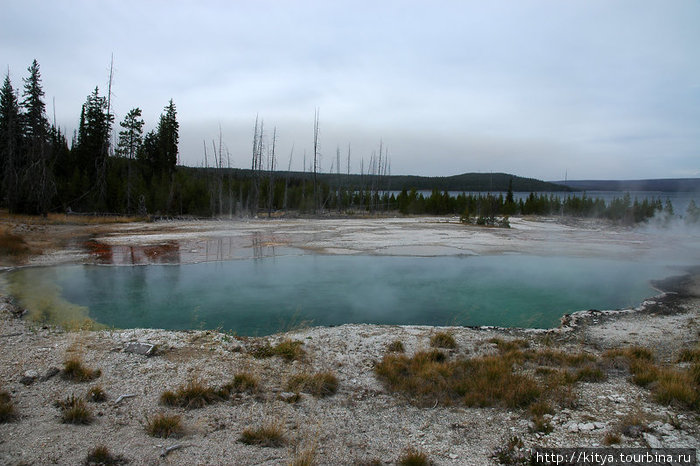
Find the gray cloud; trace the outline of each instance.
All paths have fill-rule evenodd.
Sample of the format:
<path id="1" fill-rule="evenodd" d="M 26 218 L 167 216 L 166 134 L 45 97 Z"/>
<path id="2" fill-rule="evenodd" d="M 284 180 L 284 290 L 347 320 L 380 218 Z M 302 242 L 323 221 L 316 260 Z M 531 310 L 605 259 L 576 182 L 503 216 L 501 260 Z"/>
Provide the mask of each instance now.
<path id="1" fill-rule="evenodd" d="M 326 2 L 306 1 L 168 2 L 25 1 L 7 5 L 0 34 L 0 55 L 6 59 L 16 88 L 33 58 L 40 60 L 49 110 L 55 95 L 58 124 L 71 131 L 76 126 L 81 103 L 96 84 L 106 90 L 110 54 L 115 54 L 114 108 L 118 121 L 131 107 L 140 106 L 151 128 L 170 97 L 177 103 L 181 125 L 181 159 L 195 166 L 203 160 L 202 142 L 213 139 L 220 125 L 236 166 L 246 167 L 255 114 L 278 127 L 280 154 L 296 148 L 295 168 L 300 169 L 303 149 L 310 150 L 314 108 L 320 107 L 325 169 L 329 169 L 337 147 L 352 143 L 356 172 L 383 138 L 391 151 L 393 173 L 447 175 L 467 171 L 505 171 L 546 179 L 561 178 L 566 171 L 575 178 L 615 178 L 700 176 L 700 62 L 696 59 L 699 36 L 700 3 L 689 0 L 661 3 L 652 1 L 488 2 Z"/>

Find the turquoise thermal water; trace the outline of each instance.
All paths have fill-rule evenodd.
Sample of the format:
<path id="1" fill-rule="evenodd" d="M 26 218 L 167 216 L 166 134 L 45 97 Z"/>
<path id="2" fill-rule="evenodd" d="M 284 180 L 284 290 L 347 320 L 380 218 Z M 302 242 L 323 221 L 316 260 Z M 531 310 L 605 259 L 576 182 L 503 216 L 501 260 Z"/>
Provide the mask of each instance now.
<path id="1" fill-rule="evenodd" d="M 656 294 L 648 280 L 669 275 L 663 267 L 638 262 L 584 258 L 546 257 L 515 255 L 456 257 L 419 257 L 299 255 L 181 265 L 113 266 L 73 265 L 36 269 L 37 279 L 49 279 L 58 284 L 64 299 L 89 308 L 89 316 L 100 323 L 119 328 L 145 327 L 171 329 L 221 328 L 242 335 L 266 335 L 304 324 L 331 326 L 349 323 L 451 325 L 486 325 L 547 328 L 557 326 L 562 315 L 579 310 L 624 308 L 637 305 L 646 297 Z"/>

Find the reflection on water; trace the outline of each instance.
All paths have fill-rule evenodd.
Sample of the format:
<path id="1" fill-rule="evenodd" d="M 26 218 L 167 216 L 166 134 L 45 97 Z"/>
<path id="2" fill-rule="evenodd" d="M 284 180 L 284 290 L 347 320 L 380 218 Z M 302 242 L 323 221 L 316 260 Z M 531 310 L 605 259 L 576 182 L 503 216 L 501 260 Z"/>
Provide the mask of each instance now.
<path id="1" fill-rule="evenodd" d="M 283 246 L 271 235 L 260 232 L 254 232 L 249 236 L 225 237 L 210 238 L 146 245 L 112 245 L 93 240 L 83 242 L 82 246 L 90 255 L 96 264 L 109 265 L 131 265 L 172 264 L 235 260 L 240 259 L 259 259 L 292 253 L 299 254 L 300 250 Z"/>
<path id="2" fill-rule="evenodd" d="M 240 260 L 196 263 L 173 266 L 151 265 L 140 267 L 65 266 L 42 269 L 26 269 L 20 280 L 27 285 L 49 279 L 61 292 L 61 298 L 88 308 L 90 317 L 103 324 L 122 328 L 145 327 L 173 329 L 222 328 L 243 335 L 263 335 L 280 331 L 302 321 L 325 326 L 352 323 L 442 325 L 493 325 L 513 327 L 554 327 L 563 314 L 585 309 L 613 309 L 637 305 L 643 299 L 656 293 L 649 285 L 649 279 L 665 277 L 666 268 L 640 262 L 574 258 L 521 256 L 430 257 L 284 255 L 260 258 L 275 247 L 262 245 L 228 250 L 225 242 L 216 241 L 211 250 L 218 257 L 229 257 L 244 249 L 252 260 Z"/>
<path id="3" fill-rule="evenodd" d="M 92 240 L 84 242 L 84 246 L 98 264 L 119 265 L 171 264 L 175 264 L 180 263 L 180 246 L 174 242 L 147 246 L 135 245 L 111 245 Z"/>

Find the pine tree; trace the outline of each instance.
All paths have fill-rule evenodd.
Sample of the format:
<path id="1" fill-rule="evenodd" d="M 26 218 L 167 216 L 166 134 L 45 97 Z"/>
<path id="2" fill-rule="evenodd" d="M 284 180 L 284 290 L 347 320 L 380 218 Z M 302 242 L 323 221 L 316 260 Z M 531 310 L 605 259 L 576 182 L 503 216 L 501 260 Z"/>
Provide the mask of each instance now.
<path id="1" fill-rule="evenodd" d="M 17 96 L 11 84 L 8 72 L 5 78 L 2 89 L 0 89 L 0 167 L 2 175 L 2 194 L 3 204 L 9 205 L 12 210 L 16 209 L 18 189 L 20 181 L 19 174 L 19 165 L 21 146 L 21 133 L 20 110 Z"/>
<path id="2" fill-rule="evenodd" d="M 113 121 L 113 115 L 109 114 L 107 98 L 99 95 L 99 89 L 97 86 L 83 104 L 77 138 L 77 161 L 84 169 L 88 178 L 95 189 L 95 199 L 99 207 L 104 207 L 106 191 L 106 179 L 107 165 L 110 143 L 111 126 Z"/>
<path id="3" fill-rule="evenodd" d="M 143 141 L 143 132 L 144 120 L 141 118 L 142 112 L 140 108 L 134 108 L 129 111 L 120 125 L 124 129 L 119 132 L 119 139 L 117 147 L 117 154 L 130 160 L 133 160 L 140 148 Z"/>
<path id="4" fill-rule="evenodd" d="M 123 157 L 127 158 L 127 192 L 126 196 L 127 206 L 127 212 L 131 214 L 132 180 L 132 163 L 143 143 L 143 130 L 144 120 L 141 118 L 142 112 L 140 108 L 134 108 L 129 111 L 124 119 L 120 124 L 123 129 L 119 134 L 119 140 L 117 150 L 117 154 Z"/>
<path id="5" fill-rule="evenodd" d="M 22 192 L 17 206 L 18 210 L 25 212 L 46 215 L 56 190 L 53 174 L 53 152 L 50 137 L 50 127 L 45 114 L 44 93 L 41 86 L 41 78 L 38 64 L 35 59 L 28 69 L 29 77 L 24 79 L 24 89 L 22 105 L 23 111 L 22 116 L 24 140 L 24 160 L 19 164 L 27 166 L 20 175 Z"/>
<path id="6" fill-rule="evenodd" d="M 28 139 L 37 142 L 47 137 L 49 125 L 45 115 L 45 105 L 43 101 L 44 92 L 41 86 L 41 77 L 38 63 L 35 59 L 32 64 L 28 69 L 30 76 L 24 79 L 24 99 L 21 104 L 25 111 L 23 116 L 25 135 Z"/>
<path id="7" fill-rule="evenodd" d="M 159 155 L 158 168 L 164 171 L 174 171 L 177 164 L 178 157 L 179 124 L 176 118 L 177 114 L 175 106 L 172 99 L 165 108 L 165 113 L 161 115 L 157 131 L 158 137 Z"/>

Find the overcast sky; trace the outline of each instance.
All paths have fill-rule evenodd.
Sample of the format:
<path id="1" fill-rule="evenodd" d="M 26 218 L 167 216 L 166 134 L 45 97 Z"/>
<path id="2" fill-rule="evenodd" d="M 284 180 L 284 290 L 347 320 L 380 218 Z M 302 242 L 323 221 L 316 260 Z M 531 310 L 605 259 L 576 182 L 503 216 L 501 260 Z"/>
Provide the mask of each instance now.
<path id="1" fill-rule="evenodd" d="M 626 179 L 700 176 L 700 2 L 696 0 L 406 1 L 142 1 L 67 1 L 5 0 L 0 21 L 0 62 L 8 67 L 14 88 L 19 88 L 34 57 L 40 64 L 49 117 L 53 119 L 54 99 L 57 124 L 71 134 L 77 126 L 81 105 L 96 85 L 106 94 L 110 56 L 114 54 L 113 107 L 117 124 L 132 107 L 140 107 L 149 129 L 154 127 L 165 105 L 173 98 L 179 114 L 181 163 L 200 166 L 204 159 L 203 143 L 217 139 L 220 127 L 234 167 L 249 167 L 255 117 L 259 115 L 269 136 L 276 125 L 278 164 L 285 169 L 294 146 L 292 168 L 301 170 L 304 151 L 312 153 L 314 108 L 320 110 L 320 135 L 323 171 L 335 164 L 337 147 L 341 147 L 344 171 L 349 143 L 353 173 L 378 149 L 380 138 L 388 148 L 392 174 L 448 175 L 466 172 L 506 172 L 543 179 Z"/>

